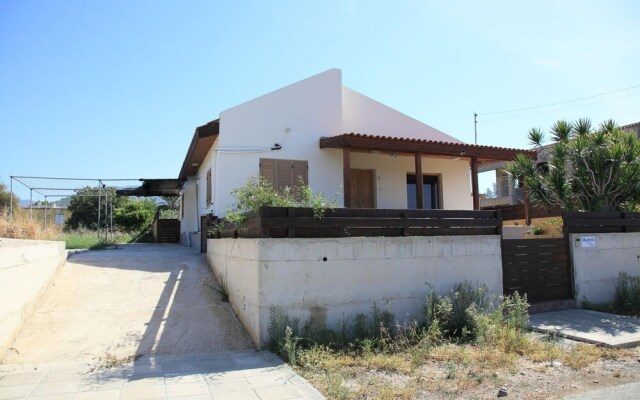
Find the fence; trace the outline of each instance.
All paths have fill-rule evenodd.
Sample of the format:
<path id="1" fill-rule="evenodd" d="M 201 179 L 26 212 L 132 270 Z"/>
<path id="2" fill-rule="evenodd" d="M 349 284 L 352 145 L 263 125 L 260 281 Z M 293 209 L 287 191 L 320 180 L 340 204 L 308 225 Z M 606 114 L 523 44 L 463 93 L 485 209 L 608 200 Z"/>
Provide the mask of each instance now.
<path id="1" fill-rule="evenodd" d="M 525 207 L 522 203 L 517 205 L 503 206 L 497 206 L 494 208 L 502 211 L 502 217 L 504 221 L 510 221 L 514 220 L 525 219 Z M 560 208 L 544 209 L 531 208 L 529 211 L 529 218 L 537 218 L 558 217 L 562 215 L 562 211 Z"/>
<path id="2" fill-rule="evenodd" d="M 502 223 L 501 212 L 496 210 L 480 211 L 416 210 L 380 209 L 356 209 L 342 208 L 324 211 L 321 216 L 314 216 L 314 210 L 310 208 L 262 207 L 257 213 L 248 215 L 248 219 L 237 227 L 219 219 L 213 223 L 219 227 L 213 231 L 212 236 L 218 238 L 242 237 L 247 238 L 311 238 L 356 236 L 361 237 L 438 236 L 465 235 L 500 235 Z"/>
<path id="3" fill-rule="evenodd" d="M 564 234 L 577 233 L 605 233 L 628 232 L 640 232 L 640 213 L 636 212 L 563 212 Z"/>

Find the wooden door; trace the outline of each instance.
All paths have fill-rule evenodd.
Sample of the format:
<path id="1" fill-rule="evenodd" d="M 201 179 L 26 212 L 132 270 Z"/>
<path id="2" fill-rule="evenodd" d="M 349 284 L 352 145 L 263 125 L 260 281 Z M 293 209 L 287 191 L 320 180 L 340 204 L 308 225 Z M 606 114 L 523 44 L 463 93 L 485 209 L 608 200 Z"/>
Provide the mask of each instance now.
<path id="1" fill-rule="evenodd" d="M 354 169 L 350 171 L 351 201 L 351 206 L 354 208 L 375 208 L 374 185 L 374 170 L 362 170 Z"/>

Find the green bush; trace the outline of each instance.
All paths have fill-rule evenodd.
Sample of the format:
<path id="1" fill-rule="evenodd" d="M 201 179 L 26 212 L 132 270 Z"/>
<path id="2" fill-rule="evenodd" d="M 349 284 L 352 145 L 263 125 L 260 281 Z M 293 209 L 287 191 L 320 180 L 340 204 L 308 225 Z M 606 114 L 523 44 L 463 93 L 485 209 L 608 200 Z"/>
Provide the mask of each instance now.
<path id="1" fill-rule="evenodd" d="M 226 210 L 225 220 L 237 226 L 241 225 L 247 218 L 247 213 L 257 212 L 260 208 L 265 206 L 282 207 L 308 207 L 313 209 L 314 217 L 321 218 L 327 209 L 332 209 L 337 207 L 337 203 L 335 199 L 331 200 L 327 199 L 323 193 L 314 193 L 308 185 L 301 184 L 297 187 L 293 188 L 288 187 L 279 193 L 268 181 L 261 177 L 251 177 L 241 186 L 232 190 L 230 194 L 236 198 L 236 201 L 232 207 Z M 221 225 L 213 228 L 213 231 L 221 229 Z"/>
<path id="2" fill-rule="evenodd" d="M 133 232 L 138 231 L 150 223 L 151 223 L 155 215 L 156 209 L 156 205 L 152 200 L 136 201 L 132 201 L 126 198 L 119 207 L 114 209 L 114 222 L 118 228 L 128 232 Z"/>
<path id="3" fill-rule="evenodd" d="M 454 286 L 449 293 L 443 296 L 437 296 L 432 289 L 427 297 L 424 312 L 425 321 L 427 329 L 449 338 L 453 337 L 466 340 L 475 338 L 476 334 L 474 314 L 478 312 L 482 313 L 491 311 L 496 308 L 495 297 L 490 294 L 486 285 L 472 284 L 469 280 Z"/>

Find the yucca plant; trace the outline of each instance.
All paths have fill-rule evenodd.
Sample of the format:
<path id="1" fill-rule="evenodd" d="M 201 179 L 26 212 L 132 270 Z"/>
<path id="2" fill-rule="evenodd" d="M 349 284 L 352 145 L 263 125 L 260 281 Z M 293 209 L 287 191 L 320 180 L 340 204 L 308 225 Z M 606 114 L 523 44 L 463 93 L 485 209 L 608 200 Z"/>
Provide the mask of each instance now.
<path id="1" fill-rule="evenodd" d="M 571 124 L 565 121 L 558 121 L 551 128 L 553 142 L 545 163 L 539 163 L 523 155 L 517 156 L 506 168 L 516 179 L 519 185 L 526 188 L 534 204 L 544 207 L 560 207 L 566 210 L 595 211 L 617 211 L 634 210 L 640 203 L 640 141 L 636 135 L 620 130 L 614 120 L 607 120 L 600 124 L 597 130 L 593 130 L 590 119 L 582 118 Z M 539 128 L 529 130 L 528 138 L 530 142 L 540 148 L 543 144 L 545 135 Z"/>

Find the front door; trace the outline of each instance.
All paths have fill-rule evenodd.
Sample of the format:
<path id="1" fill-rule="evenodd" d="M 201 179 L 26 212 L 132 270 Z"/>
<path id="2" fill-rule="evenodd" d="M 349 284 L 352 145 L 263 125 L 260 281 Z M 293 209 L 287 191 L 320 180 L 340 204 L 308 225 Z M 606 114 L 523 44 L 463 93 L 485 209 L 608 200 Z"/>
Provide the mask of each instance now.
<path id="1" fill-rule="evenodd" d="M 366 170 L 352 169 L 350 173 L 351 197 L 351 206 L 354 208 L 375 208 L 374 193 L 374 170 Z"/>

